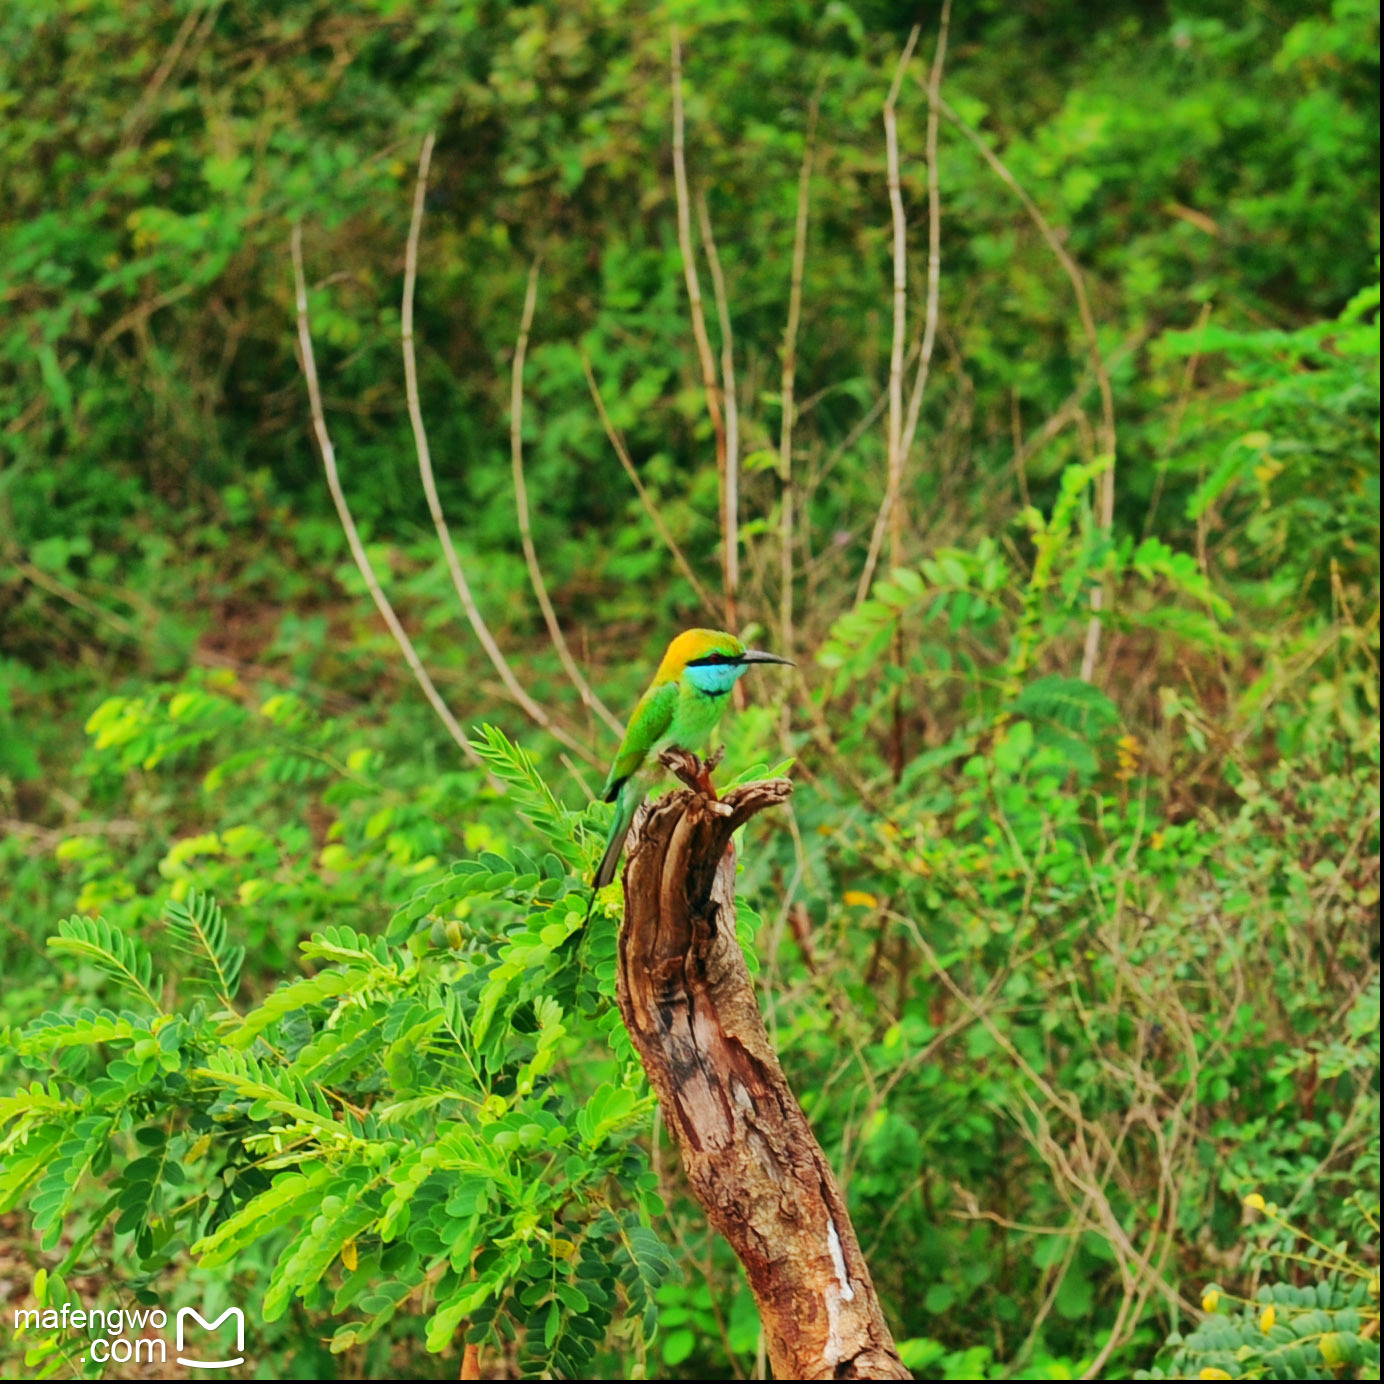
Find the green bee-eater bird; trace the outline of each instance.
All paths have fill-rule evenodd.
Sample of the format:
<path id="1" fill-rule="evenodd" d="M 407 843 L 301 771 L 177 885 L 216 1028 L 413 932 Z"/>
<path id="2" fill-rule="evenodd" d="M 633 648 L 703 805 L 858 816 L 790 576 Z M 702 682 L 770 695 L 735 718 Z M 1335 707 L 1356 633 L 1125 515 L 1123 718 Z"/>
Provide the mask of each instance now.
<path id="1" fill-rule="evenodd" d="M 792 666 L 791 661 L 767 652 L 746 649 L 735 636 L 721 631 L 692 628 L 672 640 L 648 689 L 636 704 L 602 790 L 602 801 L 617 803 L 604 855 L 594 878 L 594 891 L 602 888 L 612 881 L 633 819 L 651 781 L 660 770 L 659 754 L 670 747 L 696 752 L 703 748 L 718 724 L 735 683 L 752 665 L 768 663 Z"/>

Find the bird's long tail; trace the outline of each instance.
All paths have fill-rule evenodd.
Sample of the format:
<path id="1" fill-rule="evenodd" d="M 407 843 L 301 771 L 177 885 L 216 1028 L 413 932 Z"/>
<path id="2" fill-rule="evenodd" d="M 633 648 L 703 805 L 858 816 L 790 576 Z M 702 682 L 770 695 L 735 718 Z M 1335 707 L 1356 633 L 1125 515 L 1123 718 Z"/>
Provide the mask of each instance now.
<path id="1" fill-rule="evenodd" d="M 627 782 L 621 789 L 616 799 L 616 812 L 611 827 L 605 852 L 594 877 L 593 888 L 598 891 L 614 879 L 628 834 L 631 828 L 636 811 L 645 794 L 631 783 Z"/>

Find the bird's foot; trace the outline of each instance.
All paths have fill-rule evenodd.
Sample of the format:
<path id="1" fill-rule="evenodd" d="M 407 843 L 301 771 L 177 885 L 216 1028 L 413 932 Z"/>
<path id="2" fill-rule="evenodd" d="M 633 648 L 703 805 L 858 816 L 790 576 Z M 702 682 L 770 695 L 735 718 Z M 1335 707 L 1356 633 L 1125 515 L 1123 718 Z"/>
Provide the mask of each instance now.
<path id="1" fill-rule="evenodd" d="M 703 759 L 688 751 L 678 748 L 671 748 L 662 752 L 659 760 L 682 782 L 712 801 L 720 800 L 711 778 L 711 773 L 719 764 L 724 757 L 725 749 L 722 745 Z"/>
<path id="2" fill-rule="evenodd" d="M 725 746 L 721 745 L 714 749 L 703 759 L 699 760 L 695 780 L 698 790 L 713 801 L 719 801 L 719 797 L 711 778 L 712 771 L 719 766 L 725 755 Z"/>

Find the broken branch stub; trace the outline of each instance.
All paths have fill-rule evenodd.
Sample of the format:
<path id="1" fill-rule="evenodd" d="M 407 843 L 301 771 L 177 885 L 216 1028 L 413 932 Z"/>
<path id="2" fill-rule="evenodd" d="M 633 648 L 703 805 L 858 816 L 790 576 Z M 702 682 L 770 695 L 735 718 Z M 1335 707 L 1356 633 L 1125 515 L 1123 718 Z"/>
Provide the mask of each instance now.
<path id="1" fill-rule="evenodd" d="M 716 801 L 697 786 L 704 767 L 691 755 L 669 750 L 662 759 L 687 785 L 641 810 L 633 829 L 625 874 L 625 914 L 618 947 L 618 995 L 622 1016 L 661 1104 L 664 1121 L 677 1140 L 691 1190 L 744 1265 L 761 1315 L 771 1367 L 777 1379 L 912 1378 L 898 1357 L 836 1181 L 771 1048 L 735 929 L 733 832 L 754 814 L 789 798 L 792 783 L 783 779 L 741 785 Z"/>

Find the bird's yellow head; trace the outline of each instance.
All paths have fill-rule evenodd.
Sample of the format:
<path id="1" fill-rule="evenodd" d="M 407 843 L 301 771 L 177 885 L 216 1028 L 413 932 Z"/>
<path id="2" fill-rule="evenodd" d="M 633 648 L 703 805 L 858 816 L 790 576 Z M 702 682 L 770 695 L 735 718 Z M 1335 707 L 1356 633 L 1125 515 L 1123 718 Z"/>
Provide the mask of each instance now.
<path id="1" fill-rule="evenodd" d="M 757 663 L 774 663 L 791 665 L 789 660 L 762 651 L 747 649 L 739 639 L 727 632 L 705 629 L 691 629 L 677 636 L 670 644 L 659 667 L 655 682 L 688 680 L 702 692 L 717 694 L 727 691 L 747 669 Z"/>

